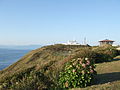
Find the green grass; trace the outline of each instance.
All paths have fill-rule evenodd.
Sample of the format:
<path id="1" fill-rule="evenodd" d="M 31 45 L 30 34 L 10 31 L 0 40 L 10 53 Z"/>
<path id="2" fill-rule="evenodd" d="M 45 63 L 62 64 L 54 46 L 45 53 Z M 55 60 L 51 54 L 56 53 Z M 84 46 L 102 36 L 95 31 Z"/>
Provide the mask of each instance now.
<path id="1" fill-rule="evenodd" d="M 109 62 L 97 64 L 97 66 L 96 70 L 98 73 L 98 75 L 96 77 L 96 81 L 97 81 L 94 85 L 84 88 L 70 89 L 73 90 L 120 90 L 120 60 L 115 61 Z"/>

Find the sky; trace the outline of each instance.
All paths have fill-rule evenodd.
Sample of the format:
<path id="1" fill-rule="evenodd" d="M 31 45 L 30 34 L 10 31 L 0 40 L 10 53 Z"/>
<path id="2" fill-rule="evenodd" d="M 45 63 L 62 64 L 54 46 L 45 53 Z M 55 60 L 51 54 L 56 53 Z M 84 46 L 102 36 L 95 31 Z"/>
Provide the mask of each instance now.
<path id="1" fill-rule="evenodd" d="M 0 0 L 0 45 L 28 45 L 35 44 L 42 45 L 58 43 L 64 43 L 68 41 L 69 40 L 76 40 L 80 43 L 83 44 L 84 40 L 85 36 L 88 44 L 93 45 L 99 45 L 98 41 L 100 40 L 107 39 L 116 40 L 115 44 L 120 44 L 120 0 Z"/>

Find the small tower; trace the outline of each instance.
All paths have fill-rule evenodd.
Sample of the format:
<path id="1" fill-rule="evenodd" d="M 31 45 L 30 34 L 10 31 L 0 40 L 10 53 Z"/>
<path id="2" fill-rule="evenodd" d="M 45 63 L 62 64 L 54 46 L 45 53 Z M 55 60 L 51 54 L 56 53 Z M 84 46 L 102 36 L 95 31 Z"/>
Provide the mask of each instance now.
<path id="1" fill-rule="evenodd" d="M 84 45 L 87 45 L 86 40 L 86 36 L 84 39 Z"/>
<path id="2" fill-rule="evenodd" d="M 114 43 L 112 42 L 116 42 L 115 41 L 107 39 L 103 40 L 98 42 L 100 42 L 100 46 L 107 45 L 112 45 Z"/>

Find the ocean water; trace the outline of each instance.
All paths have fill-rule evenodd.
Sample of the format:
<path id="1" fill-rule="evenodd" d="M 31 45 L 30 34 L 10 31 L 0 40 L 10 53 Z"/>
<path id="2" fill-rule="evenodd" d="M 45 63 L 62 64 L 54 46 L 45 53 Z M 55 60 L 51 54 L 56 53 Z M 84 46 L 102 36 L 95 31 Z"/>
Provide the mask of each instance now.
<path id="1" fill-rule="evenodd" d="M 7 49 L 0 49 L 0 70 L 1 70 L 16 62 L 17 61 L 26 54 L 32 50 L 21 50 Z"/>

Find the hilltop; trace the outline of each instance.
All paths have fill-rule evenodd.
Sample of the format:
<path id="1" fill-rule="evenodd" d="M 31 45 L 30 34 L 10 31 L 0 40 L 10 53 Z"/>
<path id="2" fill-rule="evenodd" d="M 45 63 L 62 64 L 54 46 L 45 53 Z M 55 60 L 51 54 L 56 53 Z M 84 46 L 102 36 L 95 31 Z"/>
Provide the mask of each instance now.
<path id="1" fill-rule="evenodd" d="M 49 84 L 49 83 L 53 83 L 57 82 L 55 80 L 57 79 L 55 79 L 58 73 L 62 68 L 62 67 L 66 61 L 66 59 L 71 58 L 69 57 L 72 57 L 70 56 L 75 54 L 77 49 L 82 48 L 87 46 L 76 45 L 74 46 L 66 45 L 50 45 L 52 46 L 47 46 L 34 50 L 33 50 L 20 59 L 20 60 L 12 65 L 1 71 L 0 72 L 0 83 L 9 83 L 13 77 L 17 79 L 18 79 L 22 80 L 21 79 L 25 78 L 25 76 L 31 73 L 35 74 L 38 73 L 42 75 L 41 80 L 42 78 L 42 81 L 40 81 L 41 85 L 42 88 L 46 88 L 50 87 Z M 46 83 L 46 79 L 47 77 L 48 81 Z M 43 81 L 44 78 L 45 81 Z M 14 83 L 14 80 L 13 81 Z"/>
<path id="2" fill-rule="evenodd" d="M 92 50 L 93 48 L 95 49 L 99 47 L 93 47 L 81 45 L 59 45 L 59 44 L 57 45 L 45 46 L 41 48 L 34 50 L 33 50 L 27 54 L 23 57 L 17 62 L 1 71 L 0 72 L 0 88 L 2 88 L 11 89 L 9 88 L 20 90 L 25 88 L 30 90 L 37 89 L 39 90 L 44 89 L 49 89 L 54 87 L 57 86 L 58 75 L 60 71 L 61 71 L 65 64 L 67 62 L 74 56 L 75 56 L 80 52 L 82 57 L 83 54 L 86 54 Z M 115 70 L 114 66 L 116 66 L 118 74 L 117 73 L 115 74 L 119 75 L 120 69 L 119 65 L 119 61 L 118 61 L 111 62 L 98 64 L 97 65 L 98 78 L 103 78 L 100 76 L 103 76 L 105 79 L 104 74 L 105 73 L 110 73 L 115 72 L 114 69 Z M 95 84 L 101 84 L 108 83 L 108 82 L 100 81 Z M 99 87 L 99 85 L 96 85 L 92 87 Z M 85 50 L 85 52 L 81 52 L 84 48 Z M 95 53 L 92 53 L 88 56 L 90 56 Z M 84 89 L 91 89 L 88 87 Z M 110 82 L 115 81 L 115 80 L 110 81 Z M 107 57 L 105 56 L 107 59 L 108 55 L 107 54 Z M 119 79 L 119 77 L 116 79 L 116 80 Z M 103 75 L 101 75 L 98 74 L 103 74 Z M 110 51 L 112 50 L 111 48 Z M 109 67 L 112 66 L 114 67 Z M 101 57 L 100 55 L 99 57 Z M 109 83 L 111 84 L 113 83 Z M 119 88 L 118 86 L 117 88 Z M 110 70 L 107 70 L 108 69 Z M 113 69 L 113 72 L 112 70 Z M 112 72 L 109 72 L 110 71 Z M 118 82 L 119 84 L 119 81 Z"/>

